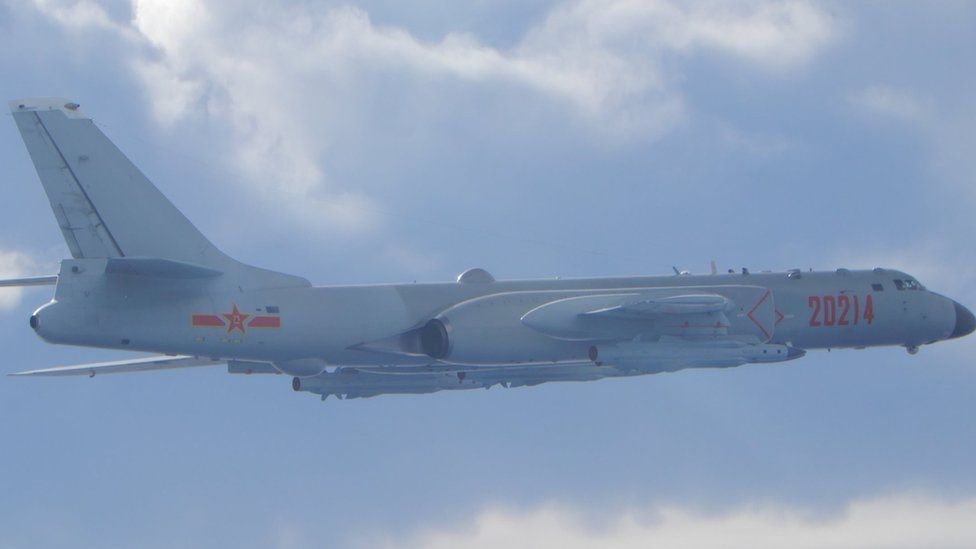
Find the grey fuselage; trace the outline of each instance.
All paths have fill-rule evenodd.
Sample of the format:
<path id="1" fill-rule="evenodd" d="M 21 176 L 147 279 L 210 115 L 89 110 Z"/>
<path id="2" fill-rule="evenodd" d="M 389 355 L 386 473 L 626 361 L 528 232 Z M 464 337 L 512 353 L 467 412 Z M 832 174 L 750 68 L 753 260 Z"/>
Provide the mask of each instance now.
<path id="1" fill-rule="evenodd" d="M 223 277 L 207 279 L 162 279 L 104 272 L 104 260 L 64 260 L 54 300 L 36 311 L 31 324 L 42 338 L 52 343 L 272 362 L 318 359 L 330 365 L 361 366 L 421 365 L 436 362 L 477 365 L 547 364 L 584 361 L 602 336 L 561 337 L 527 325 L 523 318 L 538 307 L 569 297 L 590 296 L 642 295 L 650 291 L 727 294 L 734 297 L 726 333 L 802 349 L 843 348 L 901 345 L 911 349 L 960 334 L 959 304 L 922 287 L 910 275 L 890 269 L 814 272 L 618 277 L 316 287 L 247 288 Z M 651 341 L 670 335 L 694 339 L 700 326 L 621 321 L 612 326 L 615 337 Z M 433 352 L 422 329 L 436 318 L 446 333 Z"/>
<path id="2" fill-rule="evenodd" d="M 976 329 L 973 313 L 949 299 L 928 291 L 907 274 L 892 270 L 724 274 L 497 281 L 483 269 L 466 270 L 455 283 L 314 287 L 303 278 L 249 266 L 223 253 L 186 218 L 73 101 L 62 98 L 23 98 L 8 104 L 72 258 L 62 261 L 58 276 L 0 280 L 0 287 L 57 283 L 54 299 L 31 315 L 30 324 L 39 336 L 52 343 L 151 352 L 170 355 L 28 371 L 17 375 L 88 375 L 189 367 L 225 363 L 230 373 L 292 374 L 294 390 L 352 398 L 394 393 L 421 393 L 441 390 L 533 385 L 550 381 L 578 381 L 676 371 L 687 368 L 726 368 L 753 363 L 789 361 L 803 356 L 807 349 L 903 345 L 912 353 L 921 345 L 965 335 Z"/>

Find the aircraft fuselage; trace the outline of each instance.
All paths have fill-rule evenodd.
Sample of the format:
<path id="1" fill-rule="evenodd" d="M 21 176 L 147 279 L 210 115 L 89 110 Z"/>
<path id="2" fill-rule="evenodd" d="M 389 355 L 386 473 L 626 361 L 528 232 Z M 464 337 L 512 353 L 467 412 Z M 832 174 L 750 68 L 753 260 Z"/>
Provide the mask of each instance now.
<path id="1" fill-rule="evenodd" d="M 758 341 L 804 349 L 864 347 L 898 345 L 913 348 L 950 337 L 957 329 L 957 304 L 950 299 L 922 288 L 911 275 L 888 269 L 848 271 L 662 276 L 498 281 L 475 283 L 402 284 L 289 288 L 228 291 L 226 283 L 176 279 L 156 284 L 151 294 L 138 289 L 145 282 L 137 275 L 105 275 L 89 260 L 65 260 L 55 300 L 38 310 L 32 322 L 41 338 L 54 343 L 251 360 L 280 361 L 317 358 L 331 365 L 417 365 L 439 361 L 472 365 L 557 363 L 586 360 L 592 347 L 601 342 L 598 326 L 577 337 L 526 324 L 527 314 L 554 301 L 587 296 L 605 299 L 659 292 L 732 295 L 733 301 L 725 326 L 650 323 L 621 320 L 610 326 L 615 340 L 630 329 L 634 338 L 649 341 L 665 336 L 692 338 L 711 335 L 754 336 Z M 446 340 L 439 354 L 423 347 L 423 327 L 434 318 L 443 322 Z"/>
<path id="2" fill-rule="evenodd" d="M 484 387 L 532 385 L 549 381 L 579 381 L 699 368 L 720 368 L 801 358 L 807 349 L 903 345 L 912 353 L 921 345 L 970 334 L 976 326 L 972 313 L 948 298 L 926 290 L 912 276 L 892 270 L 722 274 L 499 281 L 480 268 L 464 272 L 455 283 L 314 287 L 304 278 L 251 266 L 226 255 L 203 235 L 106 136 L 75 102 L 61 98 L 25 98 L 8 103 L 72 258 L 64 260 L 57 276 L 0 280 L 0 287 L 57 283 L 53 300 L 36 311 L 29 322 L 39 336 L 52 343 L 161 353 L 157 356 L 26 371 L 14 375 L 53 376 L 146 371 L 226 363 L 229 373 L 285 373 L 294 376 L 293 389 L 346 398 Z"/>

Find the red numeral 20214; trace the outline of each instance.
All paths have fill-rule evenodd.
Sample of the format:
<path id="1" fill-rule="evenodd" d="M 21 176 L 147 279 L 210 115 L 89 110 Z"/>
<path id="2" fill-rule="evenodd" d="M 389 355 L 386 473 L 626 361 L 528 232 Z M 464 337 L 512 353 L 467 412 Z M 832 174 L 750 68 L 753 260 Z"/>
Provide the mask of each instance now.
<path id="1" fill-rule="evenodd" d="M 863 303 L 858 295 L 840 294 L 842 295 L 808 296 L 808 305 L 812 313 L 809 322 L 810 327 L 831 326 L 845 326 L 858 325 L 862 320 L 870 325 L 874 319 L 873 297 L 869 295 L 864 298 Z"/>

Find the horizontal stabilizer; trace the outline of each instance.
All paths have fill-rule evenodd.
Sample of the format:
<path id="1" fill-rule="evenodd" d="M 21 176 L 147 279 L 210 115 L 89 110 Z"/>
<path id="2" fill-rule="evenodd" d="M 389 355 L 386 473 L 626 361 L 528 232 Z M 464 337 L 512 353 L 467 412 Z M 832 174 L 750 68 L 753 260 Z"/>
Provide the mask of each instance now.
<path id="1" fill-rule="evenodd" d="M 93 377 L 97 374 L 107 374 L 137 372 L 217 365 L 225 363 L 223 361 L 206 358 L 180 355 L 174 356 L 168 356 L 164 355 L 135 359 L 94 363 L 32 370 L 8 374 L 12 376 L 77 376 L 82 375 Z"/>
<path id="2" fill-rule="evenodd" d="M 58 275 L 51 275 L 49 276 L 42 276 L 8 279 L 4 279 L 0 280 L 0 287 L 16 287 L 31 286 L 54 285 L 58 282 Z"/>
<path id="3" fill-rule="evenodd" d="M 182 279 L 203 278 L 211 278 L 221 275 L 222 271 L 193 263 L 159 258 L 127 257 L 123 258 L 108 258 L 105 273 Z"/>

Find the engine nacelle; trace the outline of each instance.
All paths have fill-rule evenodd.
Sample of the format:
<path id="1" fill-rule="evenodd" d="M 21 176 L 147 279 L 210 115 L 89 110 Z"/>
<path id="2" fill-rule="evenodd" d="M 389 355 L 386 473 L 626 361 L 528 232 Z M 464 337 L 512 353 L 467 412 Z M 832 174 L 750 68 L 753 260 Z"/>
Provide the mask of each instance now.
<path id="1" fill-rule="evenodd" d="M 519 321 L 522 311 L 509 305 L 492 310 L 490 304 L 479 310 L 456 310 L 430 320 L 422 326 L 402 336 L 400 342 L 400 350 L 425 355 L 437 360 L 458 364 L 483 365 L 543 362 L 549 364 L 567 361 L 578 361 L 584 358 L 587 347 L 585 343 L 556 340 L 526 327 Z M 498 314 L 497 309 L 514 308 Z"/>
<path id="2" fill-rule="evenodd" d="M 420 329 L 418 334 L 421 351 L 432 358 L 439 359 L 444 359 L 450 354 L 451 344 L 449 332 L 449 325 L 440 319 L 433 319 L 429 321 Z"/>

